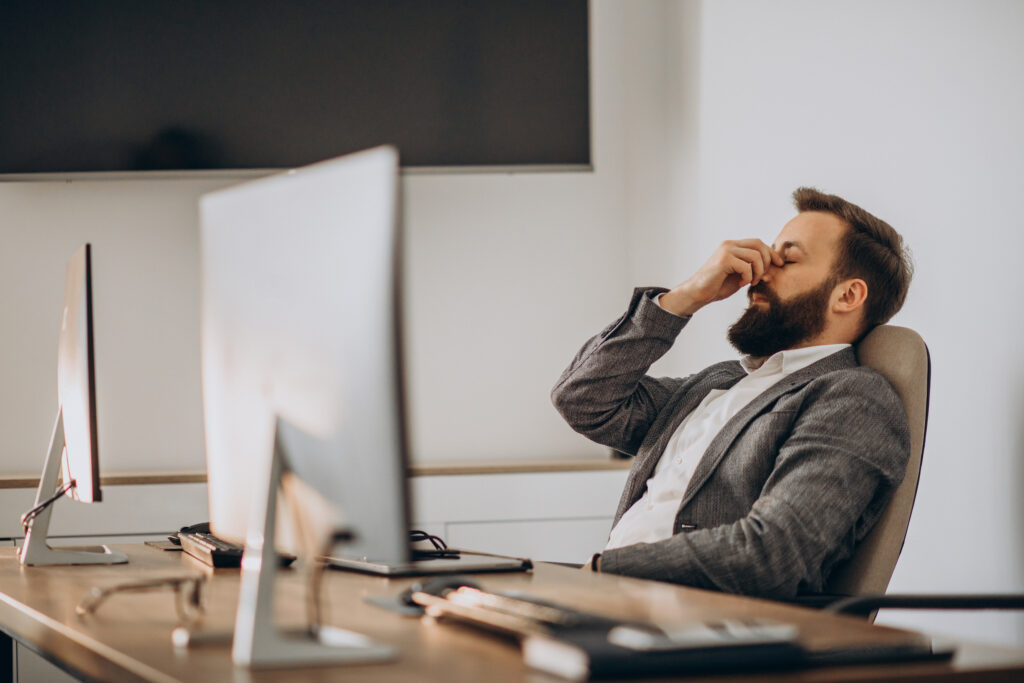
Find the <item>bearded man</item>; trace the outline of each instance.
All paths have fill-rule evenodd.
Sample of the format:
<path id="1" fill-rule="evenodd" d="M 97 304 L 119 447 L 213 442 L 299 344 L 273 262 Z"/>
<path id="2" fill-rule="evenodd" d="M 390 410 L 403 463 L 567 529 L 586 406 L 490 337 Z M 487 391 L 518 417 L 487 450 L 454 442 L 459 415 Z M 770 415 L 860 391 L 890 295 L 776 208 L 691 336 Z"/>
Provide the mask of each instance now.
<path id="1" fill-rule="evenodd" d="M 588 564 L 592 570 L 667 581 L 735 593 L 780 598 L 821 591 L 832 570 L 849 557 L 879 517 L 890 496 L 902 480 L 909 455 L 909 431 L 903 406 L 890 384 L 874 370 L 859 365 L 853 345 L 875 326 L 886 322 L 903 306 L 912 271 L 901 236 L 889 225 L 840 197 L 801 187 L 792 194 L 799 214 L 785 225 L 772 247 L 757 239 L 724 242 L 692 277 L 673 289 L 637 288 L 625 314 L 585 344 L 552 390 L 553 403 L 572 428 L 596 442 L 635 457 L 607 544 Z M 727 335 L 743 358 L 717 364 L 686 378 L 652 378 L 645 373 L 669 349 L 692 315 L 706 305 L 731 296 L 748 284 L 749 306 Z"/>

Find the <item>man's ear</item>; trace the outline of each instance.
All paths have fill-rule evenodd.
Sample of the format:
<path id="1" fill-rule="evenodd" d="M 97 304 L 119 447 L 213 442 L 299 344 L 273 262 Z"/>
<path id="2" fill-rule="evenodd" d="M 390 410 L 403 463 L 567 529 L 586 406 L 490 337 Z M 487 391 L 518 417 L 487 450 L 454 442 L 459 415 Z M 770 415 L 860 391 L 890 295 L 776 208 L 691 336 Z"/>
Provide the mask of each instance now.
<path id="1" fill-rule="evenodd" d="M 854 312 L 863 306 L 866 300 L 868 289 L 866 282 L 858 277 L 841 282 L 836 286 L 840 296 L 833 302 L 833 311 L 837 313 L 849 313 Z"/>

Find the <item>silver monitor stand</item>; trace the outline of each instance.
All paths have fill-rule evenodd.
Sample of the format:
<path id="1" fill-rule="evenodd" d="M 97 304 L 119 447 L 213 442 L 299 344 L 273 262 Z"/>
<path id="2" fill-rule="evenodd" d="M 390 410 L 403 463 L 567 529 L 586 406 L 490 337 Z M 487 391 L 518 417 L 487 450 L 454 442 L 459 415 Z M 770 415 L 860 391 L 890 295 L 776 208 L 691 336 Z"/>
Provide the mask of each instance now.
<path id="1" fill-rule="evenodd" d="M 19 553 L 20 564 L 28 566 L 54 565 L 115 564 L 126 563 L 128 560 L 125 554 L 104 545 L 100 551 L 54 548 L 48 545 L 48 534 L 53 500 L 35 514 L 33 518 L 27 522 L 24 544 Z M 35 510 L 53 496 L 58 484 L 65 442 L 65 436 L 63 420 L 63 409 L 59 409 L 51 438 L 49 451 L 46 458 L 35 501 Z"/>
<path id="2" fill-rule="evenodd" d="M 283 442 L 284 430 L 295 429 L 278 417 L 276 423 L 272 461 L 265 494 L 255 494 L 242 564 L 240 596 L 234 631 L 232 654 L 235 665 L 257 667 L 383 662 L 396 658 L 393 648 L 377 643 L 358 633 L 311 622 L 305 629 L 286 631 L 276 627 L 274 611 L 274 586 L 278 571 L 278 559 L 275 549 L 275 536 L 277 499 L 282 477 L 289 469 L 287 453 Z M 304 563 L 306 572 L 313 572 L 307 557 Z"/>

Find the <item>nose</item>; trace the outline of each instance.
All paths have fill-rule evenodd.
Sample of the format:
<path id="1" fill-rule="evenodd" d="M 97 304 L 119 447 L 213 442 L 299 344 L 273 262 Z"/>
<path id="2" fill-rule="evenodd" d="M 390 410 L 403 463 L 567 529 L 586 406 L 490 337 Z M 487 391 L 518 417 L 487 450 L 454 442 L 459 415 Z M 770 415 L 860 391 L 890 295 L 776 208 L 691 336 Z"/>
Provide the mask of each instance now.
<path id="1" fill-rule="evenodd" d="M 762 276 L 761 281 L 770 282 L 772 278 L 777 271 L 778 267 L 771 263 L 770 263 L 765 271 Z"/>

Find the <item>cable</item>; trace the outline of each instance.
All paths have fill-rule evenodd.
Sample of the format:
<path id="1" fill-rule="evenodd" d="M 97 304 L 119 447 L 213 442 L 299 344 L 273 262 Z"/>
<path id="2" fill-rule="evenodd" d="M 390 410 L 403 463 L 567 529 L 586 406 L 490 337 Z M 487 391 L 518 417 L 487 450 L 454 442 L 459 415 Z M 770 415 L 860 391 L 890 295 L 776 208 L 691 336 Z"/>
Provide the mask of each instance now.
<path id="1" fill-rule="evenodd" d="M 438 536 L 434 535 L 422 530 L 412 529 L 414 530 L 410 530 L 410 542 L 412 543 L 424 541 L 429 541 L 437 551 L 447 549 L 447 544 Z"/>
<path id="2" fill-rule="evenodd" d="M 77 481 L 73 478 L 68 484 L 57 491 L 52 497 L 30 509 L 21 516 L 21 522 L 23 529 L 26 533 L 30 530 L 33 520 L 44 510 L 65 494 L 76 487 Z"/>

